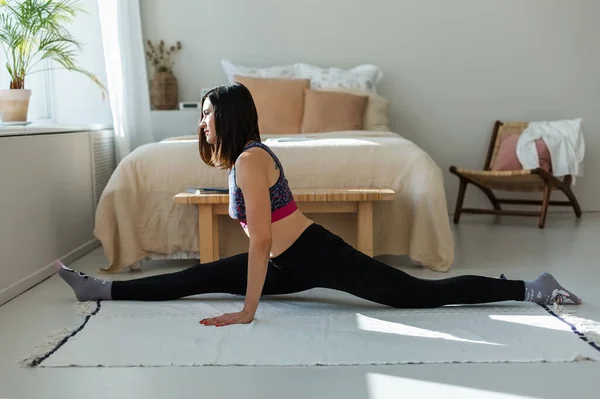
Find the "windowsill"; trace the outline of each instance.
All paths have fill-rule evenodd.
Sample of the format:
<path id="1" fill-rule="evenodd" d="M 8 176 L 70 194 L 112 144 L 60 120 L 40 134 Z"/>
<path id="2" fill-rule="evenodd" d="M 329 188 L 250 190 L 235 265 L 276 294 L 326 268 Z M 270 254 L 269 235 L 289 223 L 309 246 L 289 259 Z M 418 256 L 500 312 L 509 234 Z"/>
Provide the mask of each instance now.
<path id="1" fill-rule="evenodd" d="M 46 121 L 33 121 L 29 125 L 19 126 L 3 126 L 0 121 L 0 137 L 22 136 L 31 135 L 36 135 L 79 132 L 112 129 L 111 125 L 98 124 L 82 125 L 58 125 L 52 124 Z"/>

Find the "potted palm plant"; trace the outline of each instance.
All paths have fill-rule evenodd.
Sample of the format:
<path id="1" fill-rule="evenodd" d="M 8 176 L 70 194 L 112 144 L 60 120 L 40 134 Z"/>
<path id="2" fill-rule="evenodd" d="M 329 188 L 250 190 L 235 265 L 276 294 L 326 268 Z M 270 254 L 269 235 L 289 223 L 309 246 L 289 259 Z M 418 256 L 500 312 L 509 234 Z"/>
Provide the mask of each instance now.
<path id="1" fill-rule="evenodd" d="M 0 0 L 0 42 L 4 51 L 5 65 L 10 76 L 10 86 L 6 89 L 0 89 L 0 111 L 3 122 L 25 122 L 27 118 L 31 90 L 27 89 L 26 78 L 31 74 L 50 69 L 64 69 L 84 74 L 92 80 L 100 89 L 104 98 L 105 88 L 95 75 L 77 66 L 75 60 L 76 52 L 81 49 L 81 45 L 65 28 L 66 24 L 72 23 L 78 12 L 82 11 L 77 0 Z M 46 60 L 56 62 L 54 66 L 42 65 Z"/>

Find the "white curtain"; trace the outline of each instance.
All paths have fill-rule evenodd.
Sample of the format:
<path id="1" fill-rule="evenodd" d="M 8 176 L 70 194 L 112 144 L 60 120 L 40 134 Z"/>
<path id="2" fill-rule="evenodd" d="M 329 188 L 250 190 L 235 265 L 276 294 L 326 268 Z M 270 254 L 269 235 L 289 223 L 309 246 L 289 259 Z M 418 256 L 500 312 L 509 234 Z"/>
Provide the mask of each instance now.
<path id="1" fill-rule="evenodd" d="M 144 41 L 142 35 L 140 8 L 139 0 L 98 0 L 100 18 L 109 96 L 115 134 L 118 160 L 120 161 L 138 146 L 155 141 L 152 130 L 149 95 L 145 62 Z"/>

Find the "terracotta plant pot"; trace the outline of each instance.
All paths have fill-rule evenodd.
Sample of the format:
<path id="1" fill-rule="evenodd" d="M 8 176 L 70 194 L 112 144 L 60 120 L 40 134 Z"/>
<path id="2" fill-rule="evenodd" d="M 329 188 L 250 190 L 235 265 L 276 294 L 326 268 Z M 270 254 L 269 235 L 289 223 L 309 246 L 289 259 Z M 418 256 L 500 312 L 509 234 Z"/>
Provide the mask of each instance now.
<path id="1" fill-rule="evenodd" d="M 0 90 L 0 117 L 3 122 L 23 122 L 27 121 L 28 110 L 31 94 L 31 90 L 23 89 L 10 89 L 6 90 Z"/>
<path id="2" fill-rule="evenodd" d="M 151 100 L 152 108 L 158 110 L 165 110 L 176 109 L 178 106 L 178 84 L 177 80 L 172 73 L 167 71 L 168 72 L 157 72 L 151 82 Z"/>

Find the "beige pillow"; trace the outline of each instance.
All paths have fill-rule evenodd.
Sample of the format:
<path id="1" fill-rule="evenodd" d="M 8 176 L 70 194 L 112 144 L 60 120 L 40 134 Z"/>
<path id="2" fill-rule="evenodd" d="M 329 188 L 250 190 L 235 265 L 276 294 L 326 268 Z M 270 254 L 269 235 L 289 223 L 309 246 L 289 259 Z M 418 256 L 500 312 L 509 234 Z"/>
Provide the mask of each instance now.
<path id="1" fill-rule="evenodd" d="M 362 130 L 363 128 L 365 110 L 368 100 L 368 95 L 357 95 L 349 93 L 336 92 L 332 91 L 320 91 L 305 89 L 305 97 L 304 114 L 302 124 L 302 133 L 316 133 L 336 131 L 357 130 Z"/>
<path id="2" fill-rule="evenodd" d="M 389 122 L 389 115 L 390 101 L 387 99 L 375 93 L 368 93 L 360 89 L 348 88 L 320 88 L 321 91 L 333 91 L 364 95 L 368 95 L 369 99 L 366 108 L 364 118 L 363 130 L 374 131 L 390 131 Z"/>
<path id="3" fill-rule="evenodd" d="M 259 128 L 261 134 L 300 134 L 302 122 L 304 103 L 304 90 L 308 88 L 310 84 L 310 79 L 266 78 L 261 78 L 240 76 L 236 75 L 233 80 L 246 86 L 250 92 L 257 108 Z"/>

